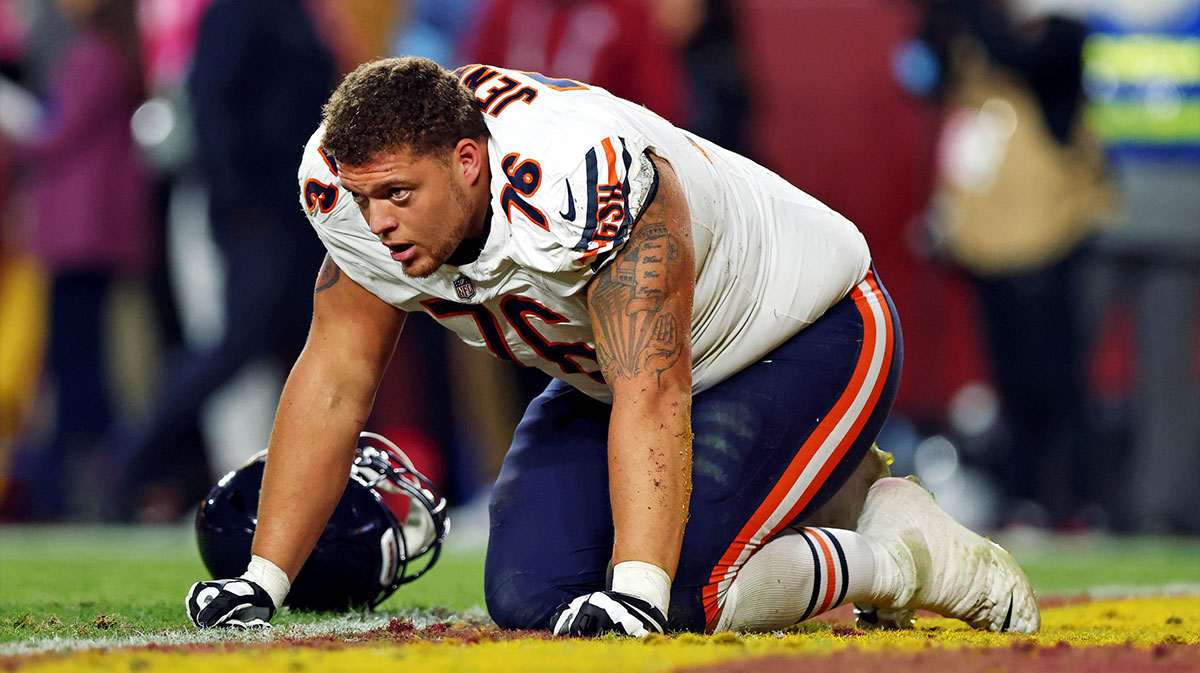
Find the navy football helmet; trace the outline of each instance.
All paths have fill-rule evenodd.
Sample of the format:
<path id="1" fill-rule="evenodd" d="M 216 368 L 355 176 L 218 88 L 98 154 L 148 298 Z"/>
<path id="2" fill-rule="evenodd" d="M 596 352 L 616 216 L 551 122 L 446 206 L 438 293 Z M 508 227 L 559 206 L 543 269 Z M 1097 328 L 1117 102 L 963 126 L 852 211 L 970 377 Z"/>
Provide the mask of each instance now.
<path id="1" fill-rule="evenodd" d="M 375 433 L 362 432 L 345 491 L 307 561 L 293 583 L 284 604 L 302 610 L 342 610 L 376 606 L 403 584 L 415 580 L 435 565 L 450 525 L 445 500 L 434 486 L 395 444 Z M 257 509 L 267 451 L 260 452 L 242 467 L 225 475 L 202 501 L 196 519 L 197 538 L 202 560 L 214 578 L 236 577 L 245 571 L 251 557 L 251 544 L 257 520 Z"/>

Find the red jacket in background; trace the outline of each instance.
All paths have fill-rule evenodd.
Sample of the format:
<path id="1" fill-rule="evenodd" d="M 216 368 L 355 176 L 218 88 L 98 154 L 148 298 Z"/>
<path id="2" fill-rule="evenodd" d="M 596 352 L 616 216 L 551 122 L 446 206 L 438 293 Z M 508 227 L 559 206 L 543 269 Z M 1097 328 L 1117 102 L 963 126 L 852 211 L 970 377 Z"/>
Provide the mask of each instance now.
<path id="1" fill-rule="evenodd" d="M 689 105 L 680 54 L 657 29 L 645 4 L 634 0 L 493 0 L 481 12 L 479 22 L 465 42 L 465 61 L 538 72 L 548 76 L 570 78 L 603 88 L 618 96 L 643 105 L 677 125 L 684 126 L 688 123 Z"/>

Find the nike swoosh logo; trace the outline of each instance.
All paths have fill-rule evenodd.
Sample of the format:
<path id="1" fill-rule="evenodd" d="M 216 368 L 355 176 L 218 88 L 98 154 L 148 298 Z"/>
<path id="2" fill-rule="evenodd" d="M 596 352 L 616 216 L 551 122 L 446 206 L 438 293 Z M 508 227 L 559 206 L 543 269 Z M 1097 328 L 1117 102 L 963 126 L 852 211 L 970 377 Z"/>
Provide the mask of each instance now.
<path id="1" fill-rule="evenodd" d="M 576 215 L 576 211 L 569 180 L 566 180 L 568 209 L 565 213 L 560 212 L 560 216 L 569 221 L 573 221 Z"/>
<path id="2" fill-rule="evenodd" d="M 1006 616 L 1002 626 L 1000 630 L 1001 633 L 1008 631 L 1011 621 L 1012 613 L 1013 609 L 1014 597 L 1010 594 L 1010 602 Z"/>

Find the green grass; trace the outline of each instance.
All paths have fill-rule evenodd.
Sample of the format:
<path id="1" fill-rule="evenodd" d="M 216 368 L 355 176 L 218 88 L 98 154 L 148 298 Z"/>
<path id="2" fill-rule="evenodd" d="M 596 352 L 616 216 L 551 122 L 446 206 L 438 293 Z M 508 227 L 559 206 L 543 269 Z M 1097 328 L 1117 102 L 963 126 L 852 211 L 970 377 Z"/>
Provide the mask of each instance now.
<path id="1" fill-rule="evenodd" d="M 83 638 L 120 637 L 189 628 L 183 609 L 183 596 L 192 582 L 208 577 L 197 553 L 192 532 L 186 528 L 0 527 L 0 643 L 15 643 L 43 637 Z M 1097 587 L 1126 586 L 1200 585 L 1200 540 L 1157 538 L 1049 538 L 1008 540 L 1041 595 L 1078 594 Z M 443 607 L 459 611 L 483 605 L 483 553 L 446 553 L 432 572 L 418 581 L 401 588 L 376 611 L 396 614 L 406 609 Z M 279 624 L 317 621 L 325 615 L 284 611 L 273 620 Z"/>
<path id="2" fill-rule="evenodd" d="M 1010 545 L 1038 593 L 1046 595 L 1077 594 L 1089 590 L 1103 590 L 1107 587 L 1155 587 L 1176 584 L 1200 585 L 1200 540 L 1169 538 L 1080 538 L 1056 538 L 1039 544 L 1023 543 Z"/>
<path id="3" fill-rule="evenodd" d="M 210 578 L 198 555 L 193 532 L 187 528 L 152 528 L 0 527 L 0 643 L 18 642 L 34 638 L 107 638 L 147 634 L 190 627 L 183 609 L 184 595 L 192 582 Z M 428 609 L 442 606 L 456 612 L 483 605 L 483 553 L 444 553 L 433 570 L 419 581 L 403 586 L 375 611 L 398 612 L 410 608 Z M 327 616 L 319 613 L 296 613 L 285 610 L 272 621 L 278 624 L 313 622 Z"/>

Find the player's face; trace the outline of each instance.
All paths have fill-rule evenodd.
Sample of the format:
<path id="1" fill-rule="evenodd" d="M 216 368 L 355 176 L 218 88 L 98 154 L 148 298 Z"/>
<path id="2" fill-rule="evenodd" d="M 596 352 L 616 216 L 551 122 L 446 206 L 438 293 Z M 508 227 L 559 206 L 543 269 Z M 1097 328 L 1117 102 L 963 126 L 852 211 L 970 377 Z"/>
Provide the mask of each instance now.
<path id="1" fill-rule="evenodd" d="M 399 262 L 405 274 L 414 277 L 427 277 L 435 272 L 464 240 L 481 235 L 483 222 L 474 216 L 476 210 L 467 197 L 467 181 L 453 153 L 415 156 L 403 149 L 392 153 L 376 155 L 361 165 L 339 164 L 340 182 L 353 195 L 371 230 L 390 251 L 393 259 Z"/>

